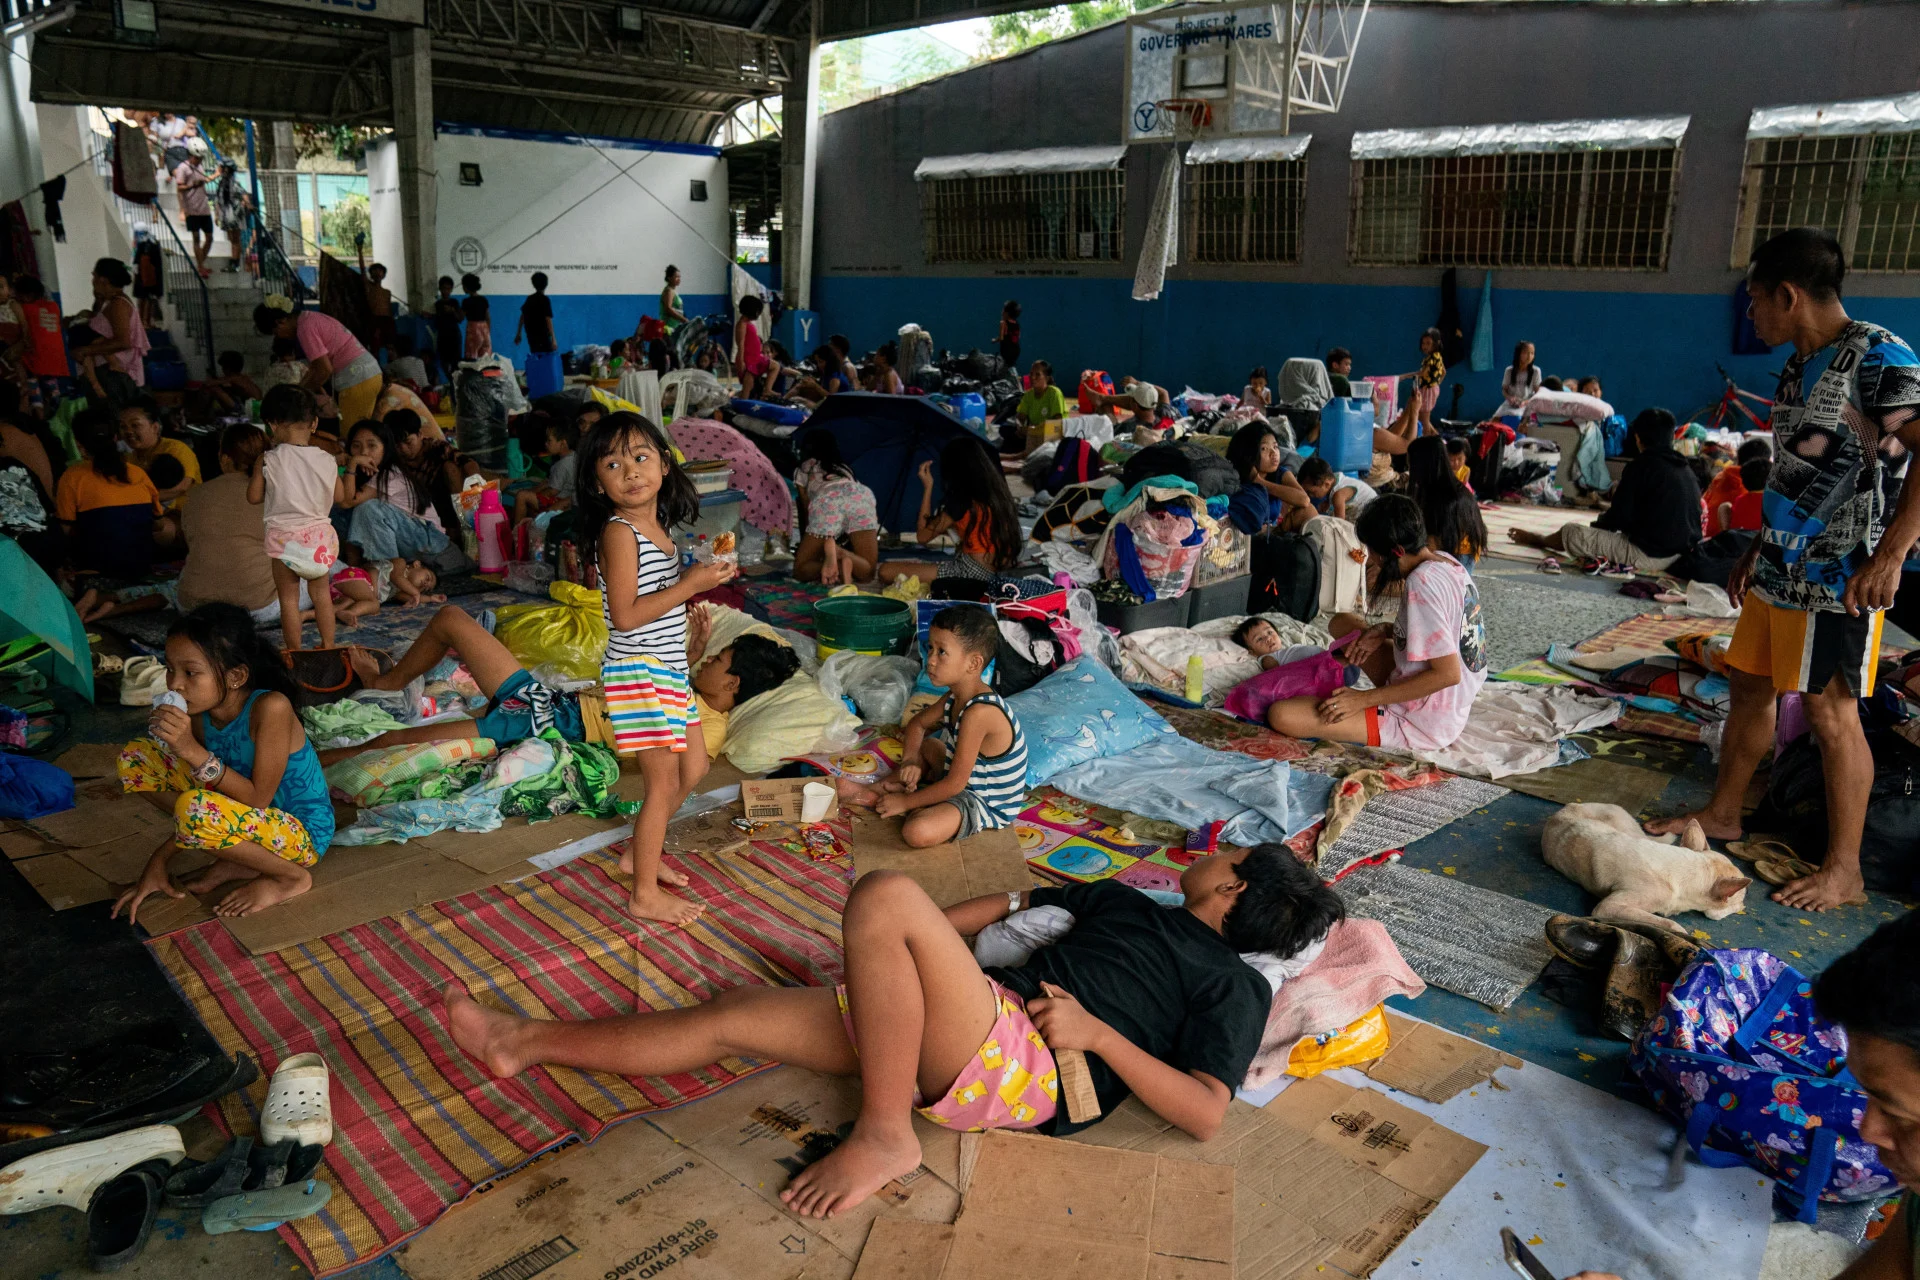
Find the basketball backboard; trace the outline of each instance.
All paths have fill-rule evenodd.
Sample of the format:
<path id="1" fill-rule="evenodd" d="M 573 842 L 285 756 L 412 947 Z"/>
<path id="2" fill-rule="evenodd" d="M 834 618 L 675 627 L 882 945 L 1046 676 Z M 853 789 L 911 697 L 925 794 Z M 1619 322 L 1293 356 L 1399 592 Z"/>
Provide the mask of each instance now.
<path id="1" fill-rule="evenodd" d="M 1202 99 L 1213 104 L 1205 134 L 1226 137 L 1280 135 L 1290 132 L 1294 114 L 1337 112 L 1367 12 L 1368 0 L 1282 0 L 1260 4 L 1192 4 L 1129 18 L 1123 136 L 1129 142 L 1169 141 L 1189 137 L 1194 113 L 1168 110 L 1169 103 Z"/>

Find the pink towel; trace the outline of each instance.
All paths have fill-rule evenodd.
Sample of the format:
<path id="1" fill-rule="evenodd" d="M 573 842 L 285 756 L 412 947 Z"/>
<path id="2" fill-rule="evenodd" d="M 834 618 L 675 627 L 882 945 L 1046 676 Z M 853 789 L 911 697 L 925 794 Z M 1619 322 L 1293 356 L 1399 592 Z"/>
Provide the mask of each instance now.
<path id="1" fill-rule="evenodd" d="M 1318 1034 L 1346 1026 L 1391 995 L 1418 997 L 1427 986 L 1408 966 L 1380 922 L 1363 919 L 1347 919 L 1331 929 L 1324 951 L 1297 977 L 1283 983 L 1273 1003 L 1260 1048 L 1248 1072 L 1243 1088 L 1263 1087 L 1284 1074 L 1292 1048 L 1301 1037 Z"/>
<path id="2" fill-rule="evenodd" d="M 1266 670 L 1234 687 L 1225 701 L 1225 709 L 1231 714 L 1256 723 L 1264 723 L 1268 707 L 1275 701 L 1302 696 L 1323 699 L 1352 681 L 1349 666 L 1333 652 L 1324 652 Z"/>

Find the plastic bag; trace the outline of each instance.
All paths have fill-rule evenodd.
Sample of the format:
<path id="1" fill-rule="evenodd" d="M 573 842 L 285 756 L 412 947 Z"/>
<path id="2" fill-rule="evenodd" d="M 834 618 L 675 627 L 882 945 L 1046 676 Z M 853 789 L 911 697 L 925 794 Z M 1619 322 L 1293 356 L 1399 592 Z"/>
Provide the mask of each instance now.
<path id="1" fill-rule="evenodd" d="M 506 568 L 504 582 L 508 589 L 535 596 L 546 595 L 555 575 L 553 567 L 536 559 L 510 562 Z"/>
<path id="2" fill-rule="evenodd" d="M 1310 1079 L 1328 1070 L 1370 1062 L 1383 1056 L 1391 1045 L 1383 1006 L 1375 1006 L 1372 1010 L 1344 1028 L 1322 1036 L 1303 1037 L 1290 1052 L 1286 1075 Z"/>
<path id="3" fill-rule="evenodd" d="M 0 753 L 0 819 L 32 819 L 72 809 L 75 803 L 74 780 L 68 772 L 47 762 L 25 758 L 9 753 Z"/>
<path id="4" fill-rule="evenodd" d="M 1139 512 L 1118 526 L 1113 537 L 1109 539 L 1102 569 L 1104 577 L 1121 579 L 1145 600 L 1167 599 L 1182 596 L 1191 584 L 1205 536 L 1188 512 L 1167 508 Z"/>
<path id="5" fill-rule="evenodd" d="M 552 604 L 511 605 L 498 610 L 495 635 L 525 667 L 549 663 L 572 679 L 596 679 L 610 638 L 601 614 L 601 593 L 571 582 L 557 581 L 548 588 Z"/>
<path id="6" fill-rule="evenodd" d="M 864 721 L 871 724 L 898 725 L 918 671 L 918 664 L 912 658 L 861 654 L 849 649 L 832 654 L 820 668 L 818 682 L 823 692 L 833 698 L 851 698 Z"/>

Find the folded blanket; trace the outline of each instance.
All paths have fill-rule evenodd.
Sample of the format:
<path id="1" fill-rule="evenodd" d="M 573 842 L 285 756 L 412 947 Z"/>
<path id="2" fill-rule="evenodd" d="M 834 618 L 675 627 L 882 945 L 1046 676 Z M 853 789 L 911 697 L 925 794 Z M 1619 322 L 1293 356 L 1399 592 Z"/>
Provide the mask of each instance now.
<path id="1" fill-rule="evenodd" d="M 1508 775 L 1534 772 L 1560 763 L 1562 738 L 1609 724 L 1620 717 L 1622 708 L 1618 700 L 1582 694 L 1564 686 L 1534 686 L 1505 683 L 1489 684 L 1476 697 L 1467 725 L 1455 742 L 1444 751 L 1426 755 L 1434 764 L 1456 773 L 1494 780 Z"/>
<path id="2" fill-rule="evenodd" d="M 1381 923 L 1372 920 L 1349 919 L 1334 925 L 1319 956 L 1278 988 L 1262 1041 L 1242 1087 L 1252 1089 L 1267 1085 L 1285 1073 L 1291 1051 L 1300 1038 L 1344 1027 L 1390 996 L 1418 997 L 1427 986 L 1407 965 Z"/>

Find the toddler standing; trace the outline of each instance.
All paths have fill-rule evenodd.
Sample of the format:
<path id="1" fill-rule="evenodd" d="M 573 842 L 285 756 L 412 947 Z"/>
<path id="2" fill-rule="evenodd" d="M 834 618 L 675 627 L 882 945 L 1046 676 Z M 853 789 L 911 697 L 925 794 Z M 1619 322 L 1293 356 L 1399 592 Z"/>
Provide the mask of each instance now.
<path id="1" fill-rule="evenodd" d="M 687 601 L 730 580 L 736 569 L 731 561 L 715 559 L 683 570 L 669 529 L 695 521 L 700 503 L 692 482 L 678 464 L 661 428 L 634 412 L 617 412 L 596 423 L 581 443 L 577 515 L 580 544 L 596 548 L 609 641 L 601 673 L 617 753 L 637 756 L 645 784 L 645 799 L 635 821 L 631 849 L 620 865 L 634 876 L 629 910 L 634 917 L 687 925 L 705 908 L 661 889 L 662 884 L 685 886 L 687 877 L 661 866 L 667 823 L 708 769 L 708 757 L 691 691 L 687 646 Z"/>
<path id="2" fill-rule="evenodd" d="M 290 651 L 301 649 L 300 579 L 323 583 L 339 553 L 339 537 L 328 516 L 334 503 L 347 501 L 350 494 L 331 454 L 309 443 L 318 423 L 318 406 L 312 393 L 299 386 L 283 385 L 269 389 L 260 409 L 275 444 L 254 463 L 248 487 L 248 502 L 265 505 L 265 543 L 280 604 L 284 648 Z M 329 590 L 316 588 L 310 594 L 322 648 L 335 647 L 335 619 Z"/>

